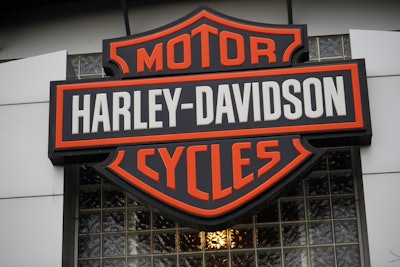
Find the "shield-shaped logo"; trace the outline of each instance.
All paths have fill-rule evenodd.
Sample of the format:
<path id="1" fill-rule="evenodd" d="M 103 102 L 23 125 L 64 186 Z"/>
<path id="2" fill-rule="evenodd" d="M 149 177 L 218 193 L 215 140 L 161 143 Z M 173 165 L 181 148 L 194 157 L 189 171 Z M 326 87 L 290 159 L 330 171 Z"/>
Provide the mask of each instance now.
<path id="1" fill-rule="evenodd" d="M 251 212 L 274 197 L 294 179 L 311 167 L 323 152 L 323 147 L 354 144 L 370 144 L 371 133 L 364 60 L 353 60 L 313 64 L 303 63 L 307 58 L 306 26 L 302 25 L 283 26 L 255 23 L 232 18 L 203 7 L 174 23 L 150 32 L 104 41 L 103 59 L 105 68 L 111 77 L 95 80 L 51 82 L 49 157 L 55 165 L 73 162 L 98 162 L 95 166 L 99 172 L 137 197 L 146 204 L 191 226 L 203 229 L 213 229 L 236 223 L 246 213 Z"/>

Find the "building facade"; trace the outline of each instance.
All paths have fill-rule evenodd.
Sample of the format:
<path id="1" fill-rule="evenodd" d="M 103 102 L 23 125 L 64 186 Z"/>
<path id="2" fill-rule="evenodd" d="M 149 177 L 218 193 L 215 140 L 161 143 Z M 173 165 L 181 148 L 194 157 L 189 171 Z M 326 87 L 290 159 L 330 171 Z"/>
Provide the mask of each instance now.
<path id="1" fill-rule="evenodd" d="M 396 101 L 399 96 L 400 69 L 396 46 L 400 39 L 400 19 L 397 11 L 400 5 L 397 1 L 292 1 L 275 0 L 271 1 L 177 1 L 168 2 L 154 1 L 139 4 L 128 1 L 127 11 L 131 34 L 135 34 L 161 27 L 186 15 L 202 4 L 222 13 L 244 20 L 273 24 L 307 24 L 310 63 L 365 58 L 373 138 L 370 146 L 352 146 L 330 147 L 310 171 L 302 174 L 292 183 L 284 188 L 275 199 L 263 205 L 252 215 L 241 218 L 238 224 L 214 231 L 203 231 L 189 227 L 152 208 L 97 173 L 90 162 L 53 166 L 47 155 L 49 123 L 49 89 L 51 81 L 105 78 L 102 59 L 103 40 L 128 35 L 120 1 L 81 2 L 61 1 L 55 3 L 37 2 L 33 7 L 24 1 L 8 4 L 2 13 L 0 32 L 0 119 L 2 126 L 1 150 L 0 201 L 1 219 L 0 266 L 293 266 L 397 266 L 400 262 L 400 249 L 398 225 L 400 220 L 397 210 L 400 164 L 396 156 L 400 143 L 397 139 L 399 106 Z"/>

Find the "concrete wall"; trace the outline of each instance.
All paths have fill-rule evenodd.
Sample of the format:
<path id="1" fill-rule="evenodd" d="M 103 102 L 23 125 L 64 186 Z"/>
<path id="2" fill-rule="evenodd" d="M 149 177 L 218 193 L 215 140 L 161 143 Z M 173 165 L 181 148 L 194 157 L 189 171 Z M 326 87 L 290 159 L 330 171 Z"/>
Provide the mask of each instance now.
<path id="1" fill-rule="evenodd" d="M 400 95 L 400 56 L 397 51 L 400 40 L 400 33 L 362 30 L 351 30 L 350 37 L 352 48 L 352 54 L 354 58 L 365 58 L 368 80 L 369 94 L 373 137 L 371 146 L 361 148 L 361 155 L 367 223 L 371 266 L 399 266 L 400 262 L 400 215 L 398 206 L 400 202 L 400 160 L 399 156 L 400 146 L 399 134 L 400 130 L 400 107 L 399 103 Z"/>
<path id="2" fill-rule="evenodd" d="M 63 167 L 54 167 L 47 157 L 49 105 L 49 84 L 51 80 L 64 80 L 66 76 L 66 51 L 62 51 L 45 55 L 0 64 L 0 167 L 0 266 L 35 266 L 48 267 L 61 266 L 63 211 Z"/>
<path id="3" fill-rule="evenodd" d="M 11 59 L 22 58 L 65 49 L 71 54 L 78 54 L 102 52 L 102 39 L 126 36 L 122 10 L 119 1 L 102 0 L 104 1 L 79 1 L 79 8 L 77 8 L 76 3 L 60 5 L 50 9 L 48 8 L 36 9 L 19 14 L 13 14 L 11 18 L 0 18 L 0 59 Z M 370 0 L 339 0 L 333 1 L 304 0 L 300 1 L 293 1 L 293 19 L 296 24 L 307 24 L 309 36 L 340 34 L 348 34 L 350 29 L 391 30 L 400 30 L 400 17 L 397 12 L 400 8 L 400 1 L 394 0 L 382 0 L 378 1 Z M 247 0 L 212 1 L 168 1 L 155 5 L 135 5 L 135 1 L 130 1 L 129 12 L 131 33 L 141 33 L 164 25 L 182 17 L 201 5 L 206 5 L 228 15 L 247 20 L 266 23 L 288 24 L 286 0 Z"/>

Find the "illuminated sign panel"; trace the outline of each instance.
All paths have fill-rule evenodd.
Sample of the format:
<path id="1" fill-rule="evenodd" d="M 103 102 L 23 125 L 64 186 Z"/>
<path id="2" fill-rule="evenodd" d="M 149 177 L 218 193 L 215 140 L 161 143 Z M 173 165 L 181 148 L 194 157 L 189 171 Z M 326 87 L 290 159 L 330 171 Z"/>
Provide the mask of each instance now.
<path id="1" fill-rule="evenodd" d="M 227 17 L 206 8 L 201 8 L 177 22 L 149 33 L 104 41 L 104 63 L 108 73 L 116 76 L 107 79 L 84 81 L 52 82 L 50 109 L 50 125 L 49 156 L 54 164 L 103 160 L 95 166 L 98 171 L 149 205 L 195 227 L 209 229 L 234 223 L 243 214 L 273 197 L 298 175 L 308 169 L 323 152 L 322 146 L 357 144 L 370 144 L 371 135 L 364 61 L 358 60 L 311 64 L 300 64 L 307 54 L 305 26 L 281 26 L 256 24 Z"/>

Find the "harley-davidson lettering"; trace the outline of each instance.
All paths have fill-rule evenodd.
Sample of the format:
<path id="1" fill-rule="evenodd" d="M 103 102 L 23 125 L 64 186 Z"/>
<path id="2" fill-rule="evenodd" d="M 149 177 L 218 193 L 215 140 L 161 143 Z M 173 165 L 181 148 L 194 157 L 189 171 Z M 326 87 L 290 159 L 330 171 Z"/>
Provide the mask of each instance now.
<path id="1" fill-rule="evenodd" d="M 227 83 L 218 84 L 216 88 L 206 85 L 199 85 L 194 88 L 193 99 L 183 104 L 181 95 L 186 93 L 193 88 L 182 89 L 182 87 L 174 88 L 151 89 L 126 91 L 107 93 L 72 95 L 72 134 L 86 133 L 111 132 L 179 127 L 176 121 L 183 122 L 178 116 L 184 116 L 185 110 L 194 110 L 193 122 L 198 126 L 213 124 L 224 124 L 270 121 L 281 119 L 294 120 L 303 118 L 314 119 L 322 117 L 347 116 L 343 76 L 325 77 L 321 80 L 314 77 L 310 77 L 301 82 L 295 79 L 287 79 L 280 84 L 275 81 L 269 81 L 227 84 Z M 142 103 L 148 103 L 146 110 L 142 110 Z M 168 116 L 164 117 L 157 115 L 165 112 Z M 80 107 L 80 98 L 83 98 L 83 105 Z M 90 101 L 92 96 L 95 101 Z M 82 119 L 82 127 L 79 126 Z"/>

